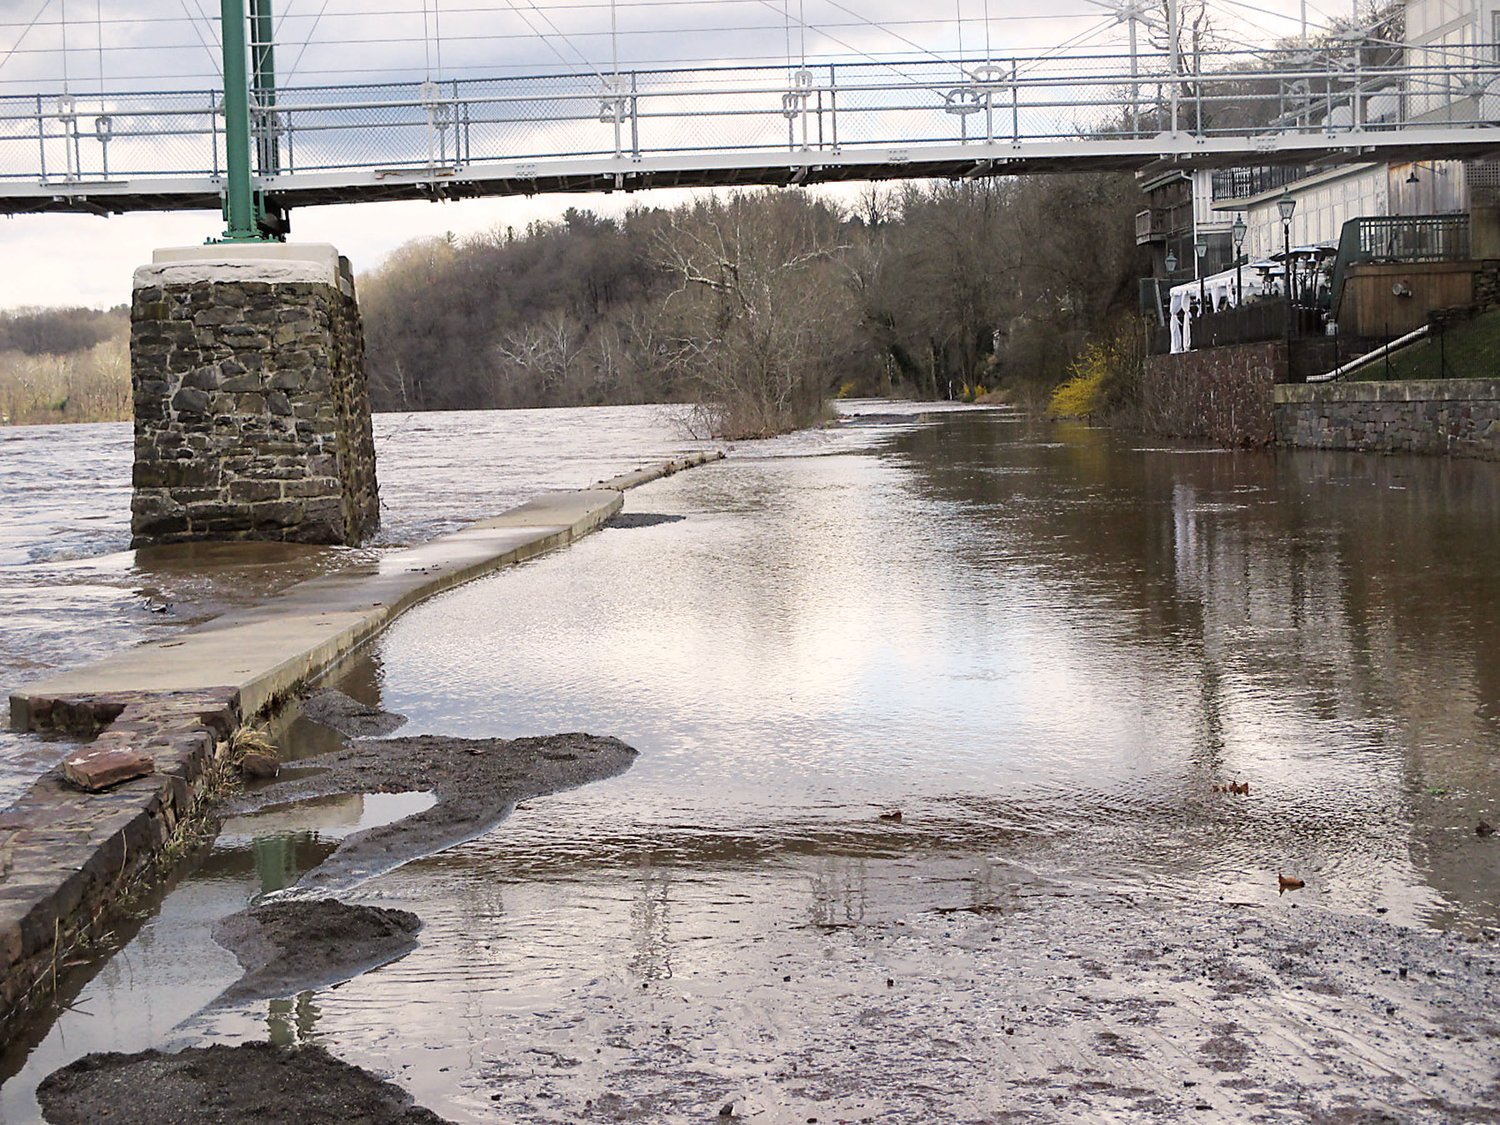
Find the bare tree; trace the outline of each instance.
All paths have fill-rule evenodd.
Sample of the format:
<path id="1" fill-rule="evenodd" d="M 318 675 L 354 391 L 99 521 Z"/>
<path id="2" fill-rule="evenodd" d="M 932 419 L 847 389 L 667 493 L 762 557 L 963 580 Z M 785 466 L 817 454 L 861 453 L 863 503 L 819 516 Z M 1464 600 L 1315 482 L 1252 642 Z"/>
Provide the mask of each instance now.
<path id="1" fill-rule="evenodd" d="M 710 432 L 732 438 L 764 436 L 809 424 L 821 410 L 858 317 L 836 258 L 844 251 L 840 216 L 829 207 L 800 193 L 770 191 L 712 198 L 674 211 L 658 243 L 659 262 L 677 282 L 665 303 L 661 334 L 665 361 L 693 388 L 700 414 Z"/>

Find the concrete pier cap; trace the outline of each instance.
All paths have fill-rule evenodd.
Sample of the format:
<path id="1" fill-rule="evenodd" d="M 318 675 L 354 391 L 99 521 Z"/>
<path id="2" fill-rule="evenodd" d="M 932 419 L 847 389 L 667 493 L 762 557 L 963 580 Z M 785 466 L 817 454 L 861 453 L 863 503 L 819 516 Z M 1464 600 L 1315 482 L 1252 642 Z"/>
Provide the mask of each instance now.
<path id="1" fill-rule="evenodd" d="M 350 264 L 329 244 L 236 243 L 159 249 L 134 275 L 131 356 L 135 435 L 132 524 L 134 546 L 191 540 L 268 539 L 334 544 L 357 544 L 378 527 L 378 494 L 361 325 Z"/>

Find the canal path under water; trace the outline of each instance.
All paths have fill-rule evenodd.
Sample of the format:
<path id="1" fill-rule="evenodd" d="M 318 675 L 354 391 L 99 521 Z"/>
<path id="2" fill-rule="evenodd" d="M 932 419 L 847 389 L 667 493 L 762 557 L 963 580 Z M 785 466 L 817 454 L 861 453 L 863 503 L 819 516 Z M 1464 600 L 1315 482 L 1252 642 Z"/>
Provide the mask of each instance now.
<path id="1" fill-rule="evenodd" d="M 382 527 L 369 545 L 356 549 L 273 543 L 192 543 L 130 550 L 131 427 L 130 423 L 0 427 L 0 689 L 10 689 L 102 657 L 125 646 L 164 637 L 237 607 L 262 601 L 290 585 L 498 514 L 548 490 L 580 488 L 635 467 L 717 444 L 692 440 L 682 422 L 687 409 L 678 405 L 375 415 L 374 427 L 379 465 Z M 20 738 L 0 729 L 0 808 L 62 756 L 65 744 Z"/>
<path id="2" fill-rule="evenodd" d="M 1376 991 L 1363 977 L 1283 985 L 1286 962 L 1348 918 L 1345 963 L 1369 962 L 1425 929 L 1478 937 L 1500 924 L 1500 860 L 1474 823 L 1500 815 L 1500 465 L 1430 459 L 1152 447 L 1123 435 L 979 410 L 928 416 L 895 407 L 891 416 L 737 448 L 730 460 L 629 493 L 630 523 L 437 598 L 396 624 L 335 682 L 352 695 L 410 718 L 400 733 L 508 737 L 573 729 L 618 736 L 641 752 L 623 776 L 527 803 L 484 837 L 369 881 L 354 898 L 416 911 L 426 923 L 416 953 L 340 987 L 215 1012 L 179 1028 L 238 973 L 206 935 L 212 922 L 317 863 L 343 834 L 426 805 L 423 794 L 326 802 L 233 823 L 203 866 L 85 989 L 21 1073 L 0 1089 L 0 1117 L 23 1120 L 36 1080 L 85 1051 L 213 1040 L 320 1041 L 345 1059 L 395 1077 L 426 1105 L 453 1120 L 693 1119 L 731 1103 L 765 1121 L 967 1119 L 1012 1110 L 1150 1115 L 1212 1106 L 1224 1120 L 1251 1119 L 1259 1106 L 1436 1105 L 1434 1121 L 1496 1080 L 1490 1048 L 1436 1046 L 1420 1020 L 1369 1036 Z M 1280 1086 L 1240 1036 L 1314 1061 L 1317 1077 Z M 1224 962 L 1168 963 L 1197 924 Z M 1272 971 L 1263 980 L 1227 951 L 1242 939 Z M 1385 1069 L 1412 1087 L 1373 1098 L 1366 1088 Z M 1002 1055 L 1029 1086 L 981 1071 Z M 293 754 L 327 745 L 294 727 Z M 1276 874 L 1296 874 L 1307 887 L 1282 896 Z M 1238 910 L 1275 940 L 1222 919 Z M 1217 973 L 1220 993 L 1193 992 Z"/>

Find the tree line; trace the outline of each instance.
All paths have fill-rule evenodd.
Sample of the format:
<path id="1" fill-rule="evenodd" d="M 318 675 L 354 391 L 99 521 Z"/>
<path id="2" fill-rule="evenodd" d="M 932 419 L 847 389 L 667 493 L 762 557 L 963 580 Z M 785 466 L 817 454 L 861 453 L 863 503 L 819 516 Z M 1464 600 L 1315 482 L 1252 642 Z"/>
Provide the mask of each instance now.
<path id="1" fill-rule="evenodd" d="M 808 423 L 835 393 L 950 398 L 988 387 L 1028 402 L 1042 401 L 1089 340 L 1132 331 L 1144 262 L 1133 240 L 1133 217 L 1141 197 L 1127 174 L 936 181 L 866 189 L 851 206 L 793 188 L 708 195 L 673 209 L 638 207 L 615 219 L 571 208 L 561 220 L 459 240 L 451 236 L 410 242 L 360 281 L 373 400 L 377 409 L 461 409 L 680 401 L 697 403 L 705 430 L 728 436 L 765 435 Z"/>
<path id="2" fill-rule="evenodd" d="M 107 311 L 85 308 L 29 308 L 0 313 L 0 424 L 35 424 L 82 421 L 120 421 L 130 418 L 131 402 L 128 350 L 128 310 L 123 305 Z"/>

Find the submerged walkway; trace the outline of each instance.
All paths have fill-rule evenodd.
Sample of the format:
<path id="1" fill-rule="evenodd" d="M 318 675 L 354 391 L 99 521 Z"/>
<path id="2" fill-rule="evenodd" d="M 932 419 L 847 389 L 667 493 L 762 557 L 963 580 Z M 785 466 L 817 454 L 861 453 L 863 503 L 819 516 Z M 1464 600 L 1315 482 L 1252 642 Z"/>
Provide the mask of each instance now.
<path id="1" fill-rule="evenodd" d="M 710 451 L 651 466 L 601 482 L 590 489 L 544 495 L 493 518 L 379 560 L 295 585 L 259 607 L 232 612 L 170 639 L 137 646 L 93 664 L 25 686 L 10 695 L 11 726 L 17 730 L 98 734 L 94 745 L 146 750 L 155 758 L 155 771 L 98 794 L 81 794 L 52 769 L 0 817 L 0 1047 L 13 1037 L 26 1016 L 57 989 L 58 966 L 104 929 L 109 908 L 125 891 L 136 892 L 169 843 L 185 832 L 221 762 L 229 733 L 322 674 L 410 607 L 449 588 L 567 544 L 600 526 L 622 508 L 624 490 L 724 456 Z"/>

